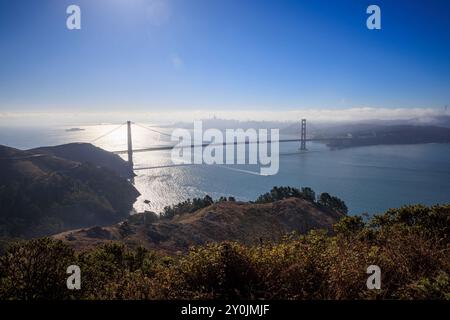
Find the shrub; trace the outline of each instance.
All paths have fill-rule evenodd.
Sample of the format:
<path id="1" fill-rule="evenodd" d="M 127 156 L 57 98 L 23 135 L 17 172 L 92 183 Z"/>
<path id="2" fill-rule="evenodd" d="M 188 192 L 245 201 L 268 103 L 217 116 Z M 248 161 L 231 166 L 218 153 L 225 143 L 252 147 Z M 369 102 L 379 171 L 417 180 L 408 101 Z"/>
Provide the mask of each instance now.
<path id="1" fill-rule="evenodd" d="M 361 217 L 344 217 L 335 226 L 336 234 L 330 235 L 325 231 L 312 231 L 305 235 L 288 234 L 281 241 L 261 243 L 256 246 L 247 246 L 234 242 L 215 243 L 194 247 L 186 255 L 170 256 L 156 253 L 141 247 L 132 249 L 120 244 L 111 243 L 78 254 L 61 242 L 47 238 L 16 243 L 9 247 L 0 258 L 0 298 L 5 299 L 450 299 L 450 260 L 448 236 L 448 206 L 437 206 L 429 208 L 421 206 L 409 206 L 377 216 L 364 223 Z M 82 271 L 82 290 L 69 292 L 66 287 L 66 268 L 72 264 L 78 264 Z M 374 263 L 382 269 L 381 290 L 366 290 L 366 268 Z"/>
<path id="2" fill-rule="evenodd" d="M 5 254 L 0 257 L 0 299 L 19 299 L 23 300 L 38 299 L 62 299 L 68 297 L 67 293 L 66 281 L 68 276 L 66 273 L 67 267 L 76 263 L 76 259 L 73 250 L 66 245 L 59 241 L 52 240 L 48 238 L 27 241 L 14 244 L 8 248 Z"/>

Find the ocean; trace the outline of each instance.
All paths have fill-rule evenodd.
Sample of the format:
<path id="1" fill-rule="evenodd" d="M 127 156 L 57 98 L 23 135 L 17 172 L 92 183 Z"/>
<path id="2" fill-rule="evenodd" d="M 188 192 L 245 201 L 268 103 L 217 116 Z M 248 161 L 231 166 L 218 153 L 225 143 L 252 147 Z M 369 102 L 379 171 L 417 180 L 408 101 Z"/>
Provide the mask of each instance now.
<path id="1" fill-rule="evenodd" d="M 259 195 L 268 191 L 274 186 L 312 187 L 317 193 L 327 192 L 344 200 L 349 208 L 349 214 L 367 213 L 372 214 L 383 212 L 389 208 L 418 203 L 428 205 L 450 203 L 450 144 L 386 145 L 331 150 L 321 143 L 307 143 L 308 152 L 298 152 L 299 144 L 292 142 L 280 144 L 280 166 L 278 174 L 271 176 L 263 176 L 253 173 L 259 171 L 258 166 L 232 165 L 206 165 L 172 166 L 170 151 L 154 151 L 134 154 L 135 168 L 151 168 L 136 171 L 136 176 L 133 182 L 141 194 L 134 205 L 136 211 L 152 210 L 159 213 L 166 206 L 194 197 L 202 197 L 207 194 L 214 198 L 222 196 L 232 196 L 239 200 L 254 200 Z M 93 141 L 98 137 L 116 128 L 117 125 L 104 124 L 100 125 L 78 126 L 82 131 L 66 131 L 69 127 L 33 128 L 0 127 L 0 144 L 23 149 L 74 142 L 91 142 L 107 151 L 126 150 L 126 128 L 122 127 L 106 137 Z M 168 137 L 136 126 L 133 130 L 133 145 L 135 149 L 169 144 Z M 161 132 L 171 133 L 170 128 L 156 128 Z"/>

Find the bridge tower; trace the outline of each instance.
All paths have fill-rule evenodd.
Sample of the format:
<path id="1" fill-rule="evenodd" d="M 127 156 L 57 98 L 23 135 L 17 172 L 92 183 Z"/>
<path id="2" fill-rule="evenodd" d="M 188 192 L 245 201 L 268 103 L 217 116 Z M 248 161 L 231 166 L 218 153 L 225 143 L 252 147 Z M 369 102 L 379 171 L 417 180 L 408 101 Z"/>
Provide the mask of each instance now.
<path id="1" fill-rule="evenodd" d="M 133 167 L 133 155 L 132 142 L 131 125 L 131 121 L 127 121 L 127 135 L 128 153 L 128 162 L 131 167 Z"/>
<path id="2" fill-rule="evenodd" d="M 301 122 L 301 141 L 300 150 L 305 151 L 306 149 L 306 119 L 302 119 Z"/>

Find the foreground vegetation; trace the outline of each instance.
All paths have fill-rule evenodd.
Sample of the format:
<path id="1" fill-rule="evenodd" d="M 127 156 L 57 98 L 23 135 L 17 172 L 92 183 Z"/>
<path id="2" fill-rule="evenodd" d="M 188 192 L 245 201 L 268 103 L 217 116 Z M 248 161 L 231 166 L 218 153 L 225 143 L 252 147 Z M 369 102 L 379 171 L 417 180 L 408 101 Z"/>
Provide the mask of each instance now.
<path id="1" fill-rule="evenodd" d="M 238 299 L 450 299 L 450 256 L 449 247 L 450 205 L 433 207 L 411 206 L 391 210 L 368 221 L 358 216 L 346 216 L 336 225 L 334 236 L 318 230 L 305 235 L 288 235 L 279 243 L 262 243 L 258 246 L 245 246 L 236 242 L 215 243 L 191 249 L 187 255 L 177 256 L 164 256 L 142 248 L 130 249 L 121 244 L 108 244 L 86 252 L 76 252 L 61 242 L 47 238 L 16 243 L 9 246 L 0 256 L 0 299 Z M 66 267 L 72 264 L 80 265 L 81 271 L 81 290 L 70 291 L 66 287 Z M 373 263 L 382 269 L 381 290 L 368 290 L 366 286 L 366 268 Z"/>

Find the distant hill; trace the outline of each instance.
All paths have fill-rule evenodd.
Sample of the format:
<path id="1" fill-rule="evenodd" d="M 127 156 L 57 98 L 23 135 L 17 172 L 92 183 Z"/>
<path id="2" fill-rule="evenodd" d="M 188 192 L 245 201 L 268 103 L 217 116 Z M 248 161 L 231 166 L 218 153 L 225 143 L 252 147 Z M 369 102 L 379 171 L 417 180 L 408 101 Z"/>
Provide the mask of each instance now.
<path id="1" fill-rule="evenodd" d="M 28 238 L 54 234 L 65 230 L 96 225 L 105 225 L 118 222 L 126 217 L 139 193 L 128 181 L 104 164 L 116 165 L 116 169 L 127 165 L 123 159 L 121 164 L 113 158 L 109 163 L 106 151 L 87 145 L 68 145 L 51 148 L 44 148 L 26 151 L 0 146 L 0 237 L 19 237 Z M 78 155 L 76 149 L 82 149 Z"/>
<path id="2" fill-rule="evenodd" d="M 419 142 L 422 135 L 426 135 L 429 140 L 437 140 L 431 142 L 439 142 L 441 138 L 441 133 L 444 132 L 448 135 L 450 128 L 450 117 L 443 117 L 428 119 L 390 120 L 372 120 L 334 123 L 330 122 L 323 122 L 307 121 L 307 137 L 316 138 L 330 138 L 346 136 L 350 134 L 356 135 L 371 132 L 379 132 L 380 134 L 384 132 L 400 133 L 405 130 L 409 130 L 409 134 L 412 134 L 412 138 L 416 138 Z M 299 136 L 300 132 L 300 123 L 296 122 L 288 126 L 280 128 L 280 134 L 294 136 Z"/>
<path id="3" fill-rule="evenodd" d="M 347 140 L 331 140 L 328 144 L 328 146 L 337 148 L 363 146 L 374 145 L 410 144 L 433 143 L 450 143 L 450 128 L 434 126 L 423 126 L 401 125 L 394 125 L 390 126 L 374 126 L 366 128 L 360 128 L 345 132 L 344 130 L 335 136 L 347 137 L 352 138 Z M 325 133 L 322 137 L 328 137 Z"/>
<path id="4" fill-rule="evenodd" d="M 99 244 L 114 241 L 119 241 L 131 246 L 143 245 L 145 247 L 173 253 L 186 251 L 191 245 L 202 245 L 209 242 L 218 242 L 228 240 L 235 240 L 245 244 L 259 244 L 260 242 L 278 240 L 289 232 L 305 233 L 312 229 L 323 229 L 332 230 L 332 225 L 338 221 L 344 215 L 306 200 L 297 198 L 290 198 L 270 203 L 259 204 L 229 201 L 219 202 L 191 213 L 185 213 L 168 220 L 164 219 L 157 219 L 144 223 L 144 214 L 133 215 L 124 222 L 104 228 L 98 227 L 65 232 L 53 237 L 62 240 L 81 250 L 97 246 Z"/>
<path id="5" fill-rule="evenodd" d="M 115 172 L 119 175 L 126 178 L 132 178 L 134 175 L 133 171 L 127 163 L 121 158 L 119 156 L 106 151 L 91 144 L 85 143 L 71 143 L 58 146 L 36 148 L 28 151 L 35 153 L 47 154 L 73 161 L 85 163 L 89 163 L 109 169 Z"/>

